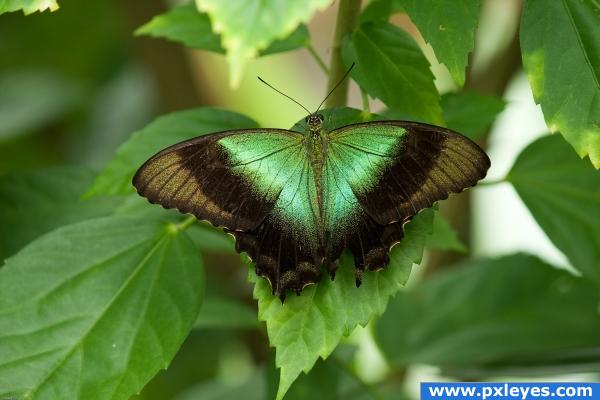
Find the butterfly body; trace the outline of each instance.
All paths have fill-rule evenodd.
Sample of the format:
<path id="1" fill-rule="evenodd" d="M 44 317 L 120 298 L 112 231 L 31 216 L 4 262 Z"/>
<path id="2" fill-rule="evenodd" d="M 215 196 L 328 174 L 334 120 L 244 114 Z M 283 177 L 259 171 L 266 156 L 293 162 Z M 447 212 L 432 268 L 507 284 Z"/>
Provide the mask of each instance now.
<path id="1" fill-rule="evenodd" d="M 322 267 L 333 276 L 341 253 L 346 248 L 352 252 L 357 270 L 357 285 L 365 269 L 376 270 L 386 266 L 390 248 L 404 237 L 403 226 L 421 210 L 472 185 L 485 176 L 490 160 L 475 143 L 461 135 L 441 127 L 405 121 L 378 121 L 344 126 L 333 130 L 324 129 L 322 115 L 312 113 L 305 121 L 308 127 L 306 133 L 277 129 L 256 129 L 222 132 L 204 136 L 175 145 L 156 154 L 139 169 L 133 182 L 140 193 L 152 202 L 198 216 L 235 235 L 237 251 L 248 253 L 256 265 L 256 272 L 270 281 L 274 294 L 284 297 L 288 288 L 300 292 L 306 285 L 319 281 Z"/>

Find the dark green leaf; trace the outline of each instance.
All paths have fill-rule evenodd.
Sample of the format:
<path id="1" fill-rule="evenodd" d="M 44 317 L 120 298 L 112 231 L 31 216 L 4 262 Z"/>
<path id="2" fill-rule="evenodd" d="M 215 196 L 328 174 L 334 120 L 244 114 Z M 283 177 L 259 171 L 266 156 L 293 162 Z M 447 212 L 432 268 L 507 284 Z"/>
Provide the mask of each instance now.
<path id="1" fill-rule="evenodd" d="M 0 237 L 0 265 L 3 259 L 15 253 L 25 245 L 42 234 L 61 226 L 87 219 L 109 215 L 117 209 L 124 199 L 120 197 L 109 198 L 99 197 L 87 201 L 81 200 L 81 196 L 93 181 L 95 175 L 91 170 L 75 167 L 63 167 L 20 173 L 14 173 L 0 178 Z"/>
<path id="2" fill-rule="evenodd" d="M 351 74 L 358 84 L 372 96 L 380 99 L 391 109 L 401 111 L 417 118 L 421 118 L 428 122 L 443 125 L 442 111 L 440 105 L 440 99 L 433 82 L 434 78 L 429 68 L 429 63 L 412 37 L 407 33 L 391 24 L 382 22 L 362 24 L 344 43 L 343 50 L 344 61 L 349 67 L 353 61 L 357 63 Z"/>
<path id="3" fill-rule="evenodd" d="M 129 140 L 120 146 L 115 157 L 103 170 L 87 193 L 87 196 L 125 194 L 134 192 L 131 180 L 137 169 L 150 157 L 157 152 L 171 145 L 187 139 L 211 133 L 233 129 L 252 128 L 257 127 L 257 123 L 247 117 L 240 114 L 212 108 L 199 108 L 176 112 L 160 117 L 141 130 L 133 134 Z"/>
<path id="4" fill-rule="evenodd" d="M 187 47 L 221 53 L 226 53 L 221 44 L 221 36 L 213 32 L 208 15 L 199 12 L 194 4 L 189 4 L 180 7 L 176 7 L 163 14 L 156 16 L 150 21 L 137 29 L 136 34 L 168 39 L 182 43 Z M 259 53 L 263 55 L 289 51 L 305 46 L 309 40 L 308 28 L 301 24 L 297 29 L 284 39 L 273 42 L 270 46 Z"/>
<path id="5" fill-rule="evenodd" d="M 386 119 L 385 117 L 371 113 L 365 113 L 364 111 L 348 107 L 337 107 L 321 110 L 318 112 L 324 117 L 323 128 L 329 131 L 343 126 L 355 123 Z M 308 131 L 308 127 L 304 119 L 300 119 L 290 130 L 307 133 Z"/>
<path id="6" fill-rule="evenodd" d="M 594 0 L 565 0 L 559 1 L 525 0 L 520 31 L 520 39 L 523 61 L 536 102 L 540 104 L 550 131 L 559 131 L 574 148 L 580 157 L 589 156 L 592 163 L 596 168 L 600 168 L 600 92 L 600 14 L 600 4 Z"/>
<path id="7" fill-rule="evenodd" d="M 223 377 L 222 372 L 228 362 L 240 368 L 234 371 L 227 367 L 228 374 L 224 377 L 229 381 L 241 382 L 238 370 L 243 373 L 249 361 L 237 331 L 213 330 L 192 330 L 166 370 L 162 370 L 146 385 L 139 395 L 131 397 L 130 400 L 155 400 L 176 399 L 178 395 L 187 395 L 188 388 L 192 392 L 200 382 L 206 382 Z M 211 287 L 214 283 L 207 279 Z"/>
<path id="8" fill-rule="evenodd" d="M 258 278 L 252 270 L 248 278 L 255 283 L 254 296 L 258 301 L 259 311 L 259 319 L 266 322 L 270 344 L 276 348 L 276 364 L 280 370 L 280 378 L 277 399 L 281 399 L 302 371 L 309 372 L 319 357 L 324 358 L 329 356 L 343 337 L 349 335 L 359 324 L 364 325 L 385 310 L 390 297 L 394 295 L 407 280 L 413 264 L 420 262 L 427 235 L 431 233 L 433 212 L 429 209 L 419 214 L 406 226 L 404 239 L 391 249 L 390 258 L 390 265 L 383 271 L 364 273 L 361 288 L 356 288 L 353 262 L 350 253 L 343 253 L 334 282 L 325 277 L 318 284 L 305 288 L 300 296 L 289 296 L 283 306 L 280 300 L 272 295 L 269 283 L 264 279 Z"/>
<path id="9" fill-rule="evenodd" d="M 195 324 L 195 329 L 255 329 L 259 326 L 255 310 L 237 301 L 221 297 L 207 297 L 204 302 L 201 310 Z"/>
<path id="10" fill-rule="evenodd" d="M 220 0 L 195 0 L 199 10 L 207 13 L 216 32 L 222 35 L 222 44 L 226 51 L 230 67 L 231 81 L 234 87 L 239 83 L 243 69 L 248 60 L 258 54 L 258 52 L 265 49 L 276 40 L 286 38 L 302 23 L 308 22 L 315 11 L 326 8 L 333 0 L 305 0 L 301 2 L 284 2 L 272 0 L 265 0 L 258 2 L 254 0 L 239 0 L 235 2 L 228 2 Z"/>
<path id="11" fill-rule="evenodd" d="M 519 365 L 533 361 L 539 362 L 552 352 L 587 348 L 600 345 L 600 319 L 597 308 L 599 298 L 597 288 L 585 280 L 553 267 L 532 256 L 514 255 L 496 259 L 471 261 L 444 274 L 440 274 L 409 291 L 400 293 L 391 303 L 386 312 L 376 325 L 376 334 L 382 349 L 393 365 L 400 366 L 415 363 L 433 364 L 439 366 L 461 368 L 499 363 Z"/>
<path id="12" fill-rule="evenodd" d="M 40 399 L 126 399 L 138 392 L 159 369 L 166 368 L 192 327 L 201 305 L 204 278 L 201 259 L 190 240 L 175 225 L 139 218 L 108 217 L 83 222 L 58 229 L 33 242 L 14 257 L 8 259 L 0 274 L 0 397 L 22 397 Z"/>
<path id="13" fill-rule="evenodd" d="M 54 122 L 63 115 L 76 103 L 77 92 L 74 86 L 58 75 L 49 71 L 39 70 L 24 70 L 18 72 L 4 73 L 0 75 L 0 122 L 0 142 L 25 134 L 46 126 Z"/>
<path id="14" fill-rule="evenodd" d="M 478 23 L 481 0 L 401 0 L 400 2 L 426 41 L 431 44 L 438 60 L 447 66 L 453 79 L 459 86 L 463 86 L 465 81 L 465 72 L 468 61 L 468 56 L 474 47 L 474 34 Z"/>
<path id="15" fill-rule="evenodd" d="M 280 40 L 275 41 L 265 49 L 259 52 L 259 55 L 262 56 L 283 52 L 291 51 L 296 49 L 305 47 L 310 41 L 310 38 L 308 28 L 302 24 L 297 27 L 294 31 L 285 38 Z"/>
<path id="16" fill-rule="evenodd" d="M 311 371 L 307 374 L 303 374 L 294 382 L 285 396 L 285 400 L 324 399 L 336 399 L 340 398 L 339 393 L 340 367 L 335 365 L 331 361 L 318 360 Z M 271 358 L 268 363 L 268 368 L 267 375 L 269 392 L 267 399 L 273 399 L 276 395 L 277 389 L 279 385 L 279 380 L 273 359 Z"/>
<path id="17" fill-rule="evenodd" d="M 12 12 L 21 10 L 26 15 L 36 12 L 41 12 L 47 10 L 54 11 L 58 9 L 59 7 L 58 3 L 54 0 L 4 0 L 0 2 L 0 14 L 7 12 Z"/>
<path id="18" fill-rule="evenodd" d="M 504 108 L 506 103 L 502 100 L 494 96 L 480 94 L 476 92 L 468 90 L 464 90 L 456 93 L 447 93 L 442 96 L 441 102 L 447 127 L 474 139 L 484 134 L 487 128 L 492 124 L 496 117 Z"/>
<path id="19" fill-rule="evenodd" d="M 442 250 L 452 250 L 465 253 L 467 250 L 466 246 L 459 240 L 455 231 L 437 210 L 434 214 L 433 226 L 433 230 L 431 235 L 426 238 L 426 246 L 430 248 Z"/>
<path id="20" fill-rule="evenodd" d="M 266 398 L 265 393 L 265 381 L 263 376 L 262 370 L 258 369 L 252 376 L 240 384 L 234 385 L 228 384 L 219 380 L 215 380 L 199 384 L 188 389 L 175 397 L 175 400 L 235 400 L 239 399 L 250 400 L 263 400 Z"/>
<path id="21" fill-rule="evenodd" d="M 580 160 L 569 148 L 568 144 L 558 134 L 540 138 L 531 144 L 520 154 L 507 178 L 513 185 L 519 195 L 534 217 L 553 243 L 567 256 L 571 263 L 585 275 L 600 284 L 600 172 L 585 162 Z"/>

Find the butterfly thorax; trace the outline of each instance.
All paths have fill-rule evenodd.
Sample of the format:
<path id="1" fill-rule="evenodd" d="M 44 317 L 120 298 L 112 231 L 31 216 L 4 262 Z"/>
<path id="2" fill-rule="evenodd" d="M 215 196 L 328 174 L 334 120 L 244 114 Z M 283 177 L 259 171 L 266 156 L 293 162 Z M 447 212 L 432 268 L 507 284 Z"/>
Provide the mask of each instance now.
<path id="1" fill-rule="evenodd" d="M 319 211 L 320 211 L 321 227 L 323 226 L 322 222 L 323 216 L 322 210 L 324 210 L 323 203 L 323 181 L 322 183 L 324 165 L 327 157 L 328 134 L 322 126 L 322 117 L 318 115 L 307 118 L 309 126 L 309 131 L 305 138 L 305 146 L 307 157 L 310 163 L 314 178 L 316 189 L 316 194 Z"/>

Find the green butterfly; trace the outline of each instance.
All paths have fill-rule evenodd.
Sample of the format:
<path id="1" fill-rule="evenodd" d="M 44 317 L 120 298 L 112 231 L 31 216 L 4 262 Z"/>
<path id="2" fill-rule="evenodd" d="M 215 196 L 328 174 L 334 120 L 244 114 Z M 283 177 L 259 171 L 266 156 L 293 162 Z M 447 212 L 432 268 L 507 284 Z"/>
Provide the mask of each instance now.
<path id="1" fill-rule="evenodd" d="M 305 118 L 307 133 L 280 129 L 245 129 L 220 132 L 188 140 L 167 148 L 150 158 L 136 173 L 133 182 L 139 193 L 151 202 L 192 214 L 235 235 L 237 252 L 247 252 L 255 263 L 257 274 L 268 279 L 274 294 L 284 297 L 288 288 L 299 293 L 306 285 L 320 281 L 322 266 L 333 276 L 342 250 L 348 248 L 355 258 L 357 287 L 364 269 L 376 270 L 387 266 L 390 247 L 402 240 L 404 224 L 420 211 L 447 197 L 474 185 L 485 176 L 490 164 L 489 158 L 477 144 L 460 134 L 438 126 L 406 121 L 378 121 L 346 125 L 330 131 L 323 128 L 323 114 L 314 113 Z"/>

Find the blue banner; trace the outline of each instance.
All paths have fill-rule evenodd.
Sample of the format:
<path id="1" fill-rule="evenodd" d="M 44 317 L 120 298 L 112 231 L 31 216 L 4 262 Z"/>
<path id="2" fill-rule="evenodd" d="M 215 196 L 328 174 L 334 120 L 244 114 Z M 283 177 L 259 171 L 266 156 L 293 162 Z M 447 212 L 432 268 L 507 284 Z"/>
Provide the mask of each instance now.
<path id="1" fill-rule="evenodd" d="M 488 383 L 480 382 L 441 383 L 431 382 L 422 382 L 421 387 L 421 400 L 467 400 L 471 399 L 482 400 L 531 400 L 536 399 L 553 400 L 576 399 L 595 399 L 600 400 L 600 383 L 573 383 L 539 382 L 535 383 L 529 382 L 515 382 L 511 383 L 501 382 Z"/>

